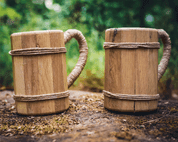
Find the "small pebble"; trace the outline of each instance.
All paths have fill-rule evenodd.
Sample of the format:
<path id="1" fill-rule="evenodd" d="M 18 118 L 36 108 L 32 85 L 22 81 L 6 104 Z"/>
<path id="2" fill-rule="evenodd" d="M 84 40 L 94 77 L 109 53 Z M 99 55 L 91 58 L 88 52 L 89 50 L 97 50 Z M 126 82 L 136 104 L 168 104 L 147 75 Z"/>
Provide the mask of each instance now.
<path id="1" fill-rule="evenodd" d="M 20 135 L 23 135 L 24 132 L 22 132 L 24 131 L 20 132 Z"/>
<path id="2" fill-rule="evenodd" d="M 11 132 L 12 130 L 13 129 L 8 129 L 7 132 Z"/>
<path id="3" fill-rule="evenodd" d="M 126 119 L 121 120 L 124 122 L 126 122 Z"/>
<path id="4" fill-rule="evenodd" d="M 11 98 L 11 95 L 7 93 L 5 96 L 7 97 L 5 98 Z"/>
<path id="5" fill-rule="evenodd" d="M 89 98 L 88 101 L 93 101 L 93 99 L 91 98 Z"/>
<path id="6" fill-rule="evenodd" d="M 126 137 L 126 132 L 117 132 L 115 136 L 118 138 L 123 139 Z"/>
<path id="7" fill-rule="evenodd" d="M 3 105 L 6 105 L 8 102 L 6 99 L 4 100 L 2 100 Z"/>
<path id="8" fill-rule="evenodd" d="M 50 137 L 53 138 L 51 137 L 56 137 L 58 135 L 55 133 L 52 134 L 48 136 Z"/>
<path id="9" fill-rule="evenodd" d="M 168 104 L 170 102 L 166 102 L 163 104 Z"/>
<path id="10" fill-rule="evenodd" d="M 39 133 L 40 132 L 36 132 L 35 135 L 38 135 Z"/>
<path id="11" fill-rule="evenodd" d="M 30 128 L 35 129 L 36 126 L 33 126 Z"/>
<path id="12" fill-rule="evenodd" d="M 88 108 L 86 106 L 82 106 L 81 109 L 86 110 Z"/>
<path id="13" fill-rule="evenodd" d="M 9 136 L 13 136 L 13 134 L 11 132 Z"/>
<path id="14" fill-rule="evenodd" d="M 126 131 L 128 129 L 126 127 L 122 127 L 121 129 L 122 131 Z"/>
<path id="15" fill-rule="evenodd" d="M 11 109 L 14 109 L 15 107 L 16 106 L 12 106 Z"/>
<path id="16" fill-rule="evenodd" d="M 158 137 L 155 138 L 158 140 L 160 140 L 160 138 Z"/>
<path id="17" fill-rule="evenodd" d="M 145 126 L 144 125 L 140 125 L 140 128 L 145 128 Z"/>
<path id="18" fill-rule="evenodd" d="M 87 134 L 90 135 L 94 134 L 96 132 L 92 131 L 91 132 L 89 131 L 88 131 Z"/>
<path id="19" fill-rule="evenodd" d="M 21 126 L 19 126 L 18 129 L 21 129 Z"/>
<path id="20" fill-rule="evenodd" d="M 7 133 L 6 135 L 5 133 L 5 136 L 9 136 L 10 134 L 11 133 Z"/>

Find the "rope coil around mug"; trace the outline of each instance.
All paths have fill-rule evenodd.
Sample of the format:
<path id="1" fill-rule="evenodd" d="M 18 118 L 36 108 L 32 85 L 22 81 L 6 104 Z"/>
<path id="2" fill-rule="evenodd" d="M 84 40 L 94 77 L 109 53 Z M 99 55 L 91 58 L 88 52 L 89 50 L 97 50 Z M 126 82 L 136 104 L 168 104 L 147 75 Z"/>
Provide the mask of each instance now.
<path id="1" fill-rule="evenodd" d="M 69 92 L 67 91 L 63 92 L 57 93 L 48 94 L 36 95 L 14 95 L 14 97 L 13 97 L 15 101 L 37 101 L 48 100 L 52 100 L 62 98 L 68 97 L 69 96 Z"/>
<path id="2" fill-rule="evenodd" d="M 42 47 L 44 48 L 34 47 L 36 48 L 32 48 L 20 49 L 12 50 L 8 53 L 12 56 L 19 56 L 38 55 L 50 54 L 65 53 L 67 52 L 65 47 L 48 47 L 46 48 Z"/>
<path id="3" fill-rule="evenodd" d="M 117 93 L 115 94 L 105 90 L 103 90 L 103 94 L 108 97 L 113 98 L 114 98 L 122 100 L 158 100 L 160 96 L 158 95 L 160 94 L 153 95 L 141 94 L 137 95 L 133 94 L 134 95 L 128 94 L 119 94 Z"/>
<path id="4" fill-rule="evenodd" d="M 105 49 L 112 48 L 125 48 L 130 49 L 143 48 L 158 49 L 160 48 L 160 43 L 158 42 L 148 42 L 142 43 L 136 42 L 132 42 L 124 43 L 126 42 L 120 43 L 106 42 L 105 41 L 103 46 Z"/>

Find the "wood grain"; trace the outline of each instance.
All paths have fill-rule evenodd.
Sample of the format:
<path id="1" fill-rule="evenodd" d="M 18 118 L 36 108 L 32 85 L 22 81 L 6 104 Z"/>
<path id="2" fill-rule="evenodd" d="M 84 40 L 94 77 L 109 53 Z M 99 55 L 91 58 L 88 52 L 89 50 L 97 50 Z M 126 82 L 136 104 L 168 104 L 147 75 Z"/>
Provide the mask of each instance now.
<path id="1" fill-rule="evenodd" d="M 25 93 L 25 85 L 24 74 L 23 57 L 15 56 L 13 57 L 12 58 L 13 69 L 14 85 L 14 90 L 16 95 L 24 95 Z M 17 34 L 12 34 L 11 37 L 11 48 L 12 50 L 17 49 L 22 49 L 21 37 L 21 33 L 15 33 Z M 26 105 L 26 103 L 21 103 L 23 104 L 16 102 L 15 101 L 17 111 L 25 113 L 27 112 Z"/>
<path id="2" fill-rule="evenodd" d="M 12 57 L 13 62 L 12 60 L 13 66 L 13 70 L 14 82 L 14 86 L 15 94 L 20 95 L 21 95 L 25 94 L 24 77 L 24 72 L 23 61 L 23 57 L 15 56 Z M 21 38 L 21 34 L 12 34 L 11 37 L 11 48 L 14 49 L 22 49 Z"/>
<path id="3" fill-rule="evenodd" d="M 127 92 L 124 94 L 133 94 L 134 92 L 134 81 L 133 77 L 134 69 L 134 65 L 131 61 L 134 59 L 135 55 L 135 50 L 133 49 L 106 49 L 105 52 L 106 56 L 105 57 L 105 90 L 114 93 L 122 93 Z M 118 43 L 127 41 L 129 42 L 133 42 L 134 40 L 132 34 L 134 34 L 134 31 L 124 30 L 112 29 L 106 31 L 105 41 L 107 42 L 111 42 Z M 110 98 L 105 96 L 104 106 L 108 109 L 122 111 L 133 111 L 134 109 L 134 101 L 126 101 Z"/>
<path id="4" fill-rule="evenodd" d="M 53 86 L 54 92 L 61 92 L 66 91 L 68 87 L 67 86 L 67 82 L 66 65 L 66 60 L 65 53 L 60 53 L 62 54 L 54 54 L 52 57 L 53 74 L 53 84 L 54 84 Z M 64 40 L 64 35 L 62 31 L 60 30 L 56 30 L 54 31 L 50 31 L 50 46 L 53 47 L 65 47 Z"/>
<path id="5" fill-rule="evenodd" d="M 149 67 L 148 69 L 149 57 L 149 49 L 137 49 L 136 52 L 136 94 L 147 94 L 148 92 L 148 71 Z M 149 36 L 148 31 L 149 33 L 148 29 L 144 29 L 146 30 L 137 30 L 136 33 L 136 42 L 149 42 Z"/>
<path id="6" fill-rule="evenodd" d="M 136 85 L 136 94 L 140 94 L 145 93 L 151 95 L 157 94 L 157 84 L 158 66 L 158 50 L 156 49 L 138 49 L 137 52 L 137 61 L 136 59 L 137 64 Z M 137 31 L 137 42 L 156 42 L 158 41 L 158 37 L 157 30 L 151 29 L 146 29 L 143 31 Z M 157 101 L 135 101 L 135 111 L 149 111 L 153 110 L 157 108 Z"/>
<path id="7" fill-rule="evenodd" d="M 120 63 L 121 54 L 120 50 L 116 49 L 106 49 L 105 52 L 105 78 L 105 89 L 111 92 L 116 93 L 118 92 L 121 93 L 121 84 L 120 80 L 121 76 L 120 70 L 121 62 Z M 112 31 L 106 31 L 106 35 L 107 35 L 105 38 L 106 42 L 110 42 L 114 40 L 115 43 L 120 42 L 120 31 L 117 31 L 117 33 L 113 39 L 114 31 L 114 29 L 110 30 Z M 108 36 L 109 34 L 109 38 Z"/>
<path id="8" fill-rule="evenodd" d="M 122 112 L 133 112 L 134 108 L 134 101 L 130 101 L 124 100 L 125 101 L 121 100 L 112 98 L 105 96 L 104 97 L 104 107 L 108 109 L 109 110 L 117 111 Z"/>
<path id="9" fill-rule="evenodd" d="M 24 73 L 25 89 L 25 95 L 35 95 L 39 94 L 38 89 L 38 85 L 37 85 L 39 81 L 38 76 L 38 57 L 36 56 L 24 56 L 23 59 L 24 69 Z M 21 34 L 22 49 L 33 47 L 36 47 L 36 35 L 34 33 L 30 32 L 31 33 L 25 32 Z"/>
<path id="10" fill-rule="evenodd" d="M 135 54 L 136 50 L 134 49 L 121 49 L 121 69 L 120 67 L 121 73 L 121 83 L 122 89 L 121 93 L 126 94 L 135 94 L 135 63 L 133 62 L 135 59 Z M 136 31 L 133 29 L 129 30 L 127 29 L 123 29 L 121 32 L 121 42 L 135 42 L 135 40 L 134 36 Z M 121 108 L 122 111 L 126 111 L 126 110 L 130 111 L 134 111 L 134 101 L 130 101 L 124 100 L 123 102 L 123 100 L 121 101 L 124 107 Z"/>
<path id="11" fill-rule="evenodd" d="M 54 92 L 63 92 L 67 90 L 68 89 L 67 80 L 66 60 L 66 58 L 65 53 L 60 53 L 62 54 L 54 54 L 52 57 L 53 75 L 53 86 Z M 54 30 L 49 32 L 50 34 L 50 46 L 53 47 L 65 47 L 64 40 L 64 35 L 63 31 L 59 30 Z M 55 110 L 56 112 L 60 112 L 66 110 L 69 106 L 69 101 L 68 97 L 64 98 L 54 100 L 55 106 Z"/>
<path id="12" fill-rule="evenodd" d="M 158 78 L 158 65 L 157 67 L 158 63 L 158 50 L 156 49 L 149 49 L 149 70 L 148 75 L 149 73 L 148 84 L 148 88 L 150 95 L 153 94 L 157 94 L 158 90 L 157 91 L 158 81 L 155 79 Z M 149 35 L 150 33 L 150 42 L 158 42 L 158 35 L 157 31 L 153 30 L 150 30 Z"/>
<path id="13" fill-rule="evenodd" d="M 44 94 L 55 93 L 53 89 L 53 76 L 52 59 L 52 54 L 48 54 L 50 55 L 41 55 L 37 56 L 38 58 L 38 69 L 39 71 L 37 73 L 39 79 L 39 83 L 38 88 L 39 94 Z M 37 47 L 41 48 L 50 47 L 50 37 L 49 32 L 36 32 L 36 36 L 37 44 L 36 42 Z"/>
<path id="14" fill-rule="evenodd" d="M 105 49 L 105 90 L 114 93 L 128 94 L 132 95 L 137 94 L 144 94 L 153 95 L 157 94 L 157 83 L 158 55 L 158 50 L 156 49 L 141 48 L 137 49 L 117 49 L 111 48 L 109 49 Z M 148 42 L 158 42 L 158 34 L 156 29 L 142 28 L 119 28 L 116 35 L 116 29 L 110 29 L 106 30 L 105 35 L 105 42 L 125 43 L 126 42 L 137 42 L 141 43 Z M 127 112 L 129 111 L 133 112 L 142 111 L 148 111 L 153 110 L 157 108 L 157 101 L 131 101 L 114 99 L 109 97 L 105 96 L 104 105 L 105 108 L 118 111 L 123 111 Z"/>
<path id="15" fill-rule="evenodd" d="M 135 63 L 132 61 L 135 61 L 135 54 L 136 50 L 134 49 L 121 49 L 121 69 L 120 67 L 121 73 L 121 83 L 122 89 L 121 93 L 126 94 L 135 94 Z M 132 30 L 125 29 L 121 31 L 121 42 L 135 42 L 135 37 L 134 39 L 135 33 L 136 32 L 133 28 Z"/>

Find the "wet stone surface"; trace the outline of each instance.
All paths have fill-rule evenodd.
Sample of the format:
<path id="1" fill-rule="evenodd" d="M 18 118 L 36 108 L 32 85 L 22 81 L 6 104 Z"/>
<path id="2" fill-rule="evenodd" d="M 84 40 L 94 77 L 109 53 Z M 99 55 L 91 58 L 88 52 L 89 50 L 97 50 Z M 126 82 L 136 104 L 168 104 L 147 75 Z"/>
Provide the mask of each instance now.
<path id="1" fill-rule="evenodd" d="M 49 141 L 53 142 L 82 141 L 94 141 L 98 142 L 99 141 L 103 142 L 108 141 L 115 142 L 129 142 L 127 141 L 136 142 L 147 142 L 151 141 L 158 142 L 163 142 L 178 141 L 178 100 L 160 100 L 158 104 L 158 108 L 156 111 L 147 113 L 121 113 L 109 111 L 103 107 L 104 102 L 102 93 L 95 93 L 79 91 L 70 91 L 70 106 L 68 110 L 62 113 L 55 114 L 51 115 L 41 116 L 27 116 L 17 115 L 15 107 L 15 102 L 12 97 L 14 92 L 8 91 L 2 91 L 0 94 L 0 142 L 11 141 L 32 141 L 45 142 Z"/>

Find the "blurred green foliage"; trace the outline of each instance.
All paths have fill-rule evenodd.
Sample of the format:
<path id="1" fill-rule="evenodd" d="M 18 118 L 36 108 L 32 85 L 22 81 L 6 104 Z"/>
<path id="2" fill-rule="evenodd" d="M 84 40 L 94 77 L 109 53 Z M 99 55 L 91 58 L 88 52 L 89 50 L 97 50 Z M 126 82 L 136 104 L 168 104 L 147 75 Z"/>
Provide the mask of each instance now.
<path id="1" fill-rule="evenodd" d="M 177 52 L 178 40 L 176 40 L 178 32 L 178 1 L 172 0 L 173 1 L 167 0 L 117 0 L 12 0 L 0 0 L 0 86 L 13 86 L 12 69 L 12 65 L 11 56 L 7 54 L 10 49 L 10 35 L 13 33 L 26 31 L 59 29 L 65 31 L 68 29 L 77 29 L 81 31 L 86 38 L 89 49 L 88 60 L 85 69 L 80 76 L 82 81 L 86 80 L 92 84 L 98 84 L 101 90 L 103 85 L 100 80 L 96 81 L 99 77 L 102 81 L 104 78 L 104 52 L 103 45 L 105 33 L 105 30 L 109 28 L 122 27 L 147 27 L 160 29 L 164 29 L 170 35 L 172 43 L 172 48 L 171 57 L 168 68 L 161 81 L 167 80 L 168 77 L 173 81 L 174 87 L 178 88 L 178 63 Z M 67 49 L 67 73 L 69 74 L 77 62 L 79 56 L 77 43 L 75 40 L 71 40 L 71 42 L 66 45 Z M 159 62 L 162 56 L 163 49 L 159 49 Z M 95 83 L 92 83 L 91 79 L 95 80 Z"/>

